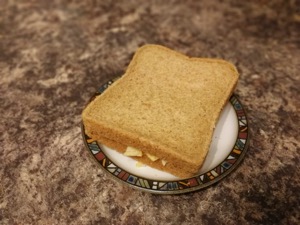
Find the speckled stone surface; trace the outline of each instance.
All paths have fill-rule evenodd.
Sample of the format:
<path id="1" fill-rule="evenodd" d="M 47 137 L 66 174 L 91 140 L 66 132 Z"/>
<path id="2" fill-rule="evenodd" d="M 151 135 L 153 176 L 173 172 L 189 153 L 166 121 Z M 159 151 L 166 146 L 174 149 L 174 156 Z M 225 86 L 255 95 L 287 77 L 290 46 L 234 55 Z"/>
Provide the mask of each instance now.
<path id="1" fill-rule="evenodd" d="M 300 93 L 300 6 L 298 0 L 206 1 L 77 1 L 26 1 L 0 0 L 0 181 L 0 224 L 187 224 L 300 224 L 300 153 L 299 149 Z M 80 133 L 81 111 L 91 96 L 102 83 L 123 73 L 136 48 L 145 43 L 161 44 L 192 56 L 223 58 L 235 63 L 241 75 L 236 92 L 247 109 L 252 137 L 249 150 L 242 164 L 228 177 L 212 187 L 189 194 L 160 196 L 138 191 L 115 181 L 96 165 L 85 148 Z"/>

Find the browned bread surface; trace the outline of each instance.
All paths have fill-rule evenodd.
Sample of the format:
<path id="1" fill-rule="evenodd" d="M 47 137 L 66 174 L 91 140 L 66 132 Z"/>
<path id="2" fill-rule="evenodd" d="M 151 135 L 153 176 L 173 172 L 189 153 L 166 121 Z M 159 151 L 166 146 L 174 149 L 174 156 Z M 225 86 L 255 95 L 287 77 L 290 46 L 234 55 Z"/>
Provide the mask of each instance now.
<path id="1" fill-rule="evenodd" d="M 189 176 L 198 172 L 207 154 L 211 141 L 214 128 L 221 111 L 235 87 L 238 79 L 238 73 L 233 65 L 223 60 L 213 59 L 190 58 L 184 55 L 158 45 L 145 45 L 136 52 L 125 74 L 102 94 L 94 99 L 83 111 L 83 121 L 87 135 L 95 139 L 105 138 L 123 146 L 131 146 L 166 160 L 168 164 L 163 169 L 151 164 L 155 168 L 171 171 L 167 167 L 173 168 L 173 174 L 179 176 Z M 175 172 L 181 170 L 183 172 Z"/>

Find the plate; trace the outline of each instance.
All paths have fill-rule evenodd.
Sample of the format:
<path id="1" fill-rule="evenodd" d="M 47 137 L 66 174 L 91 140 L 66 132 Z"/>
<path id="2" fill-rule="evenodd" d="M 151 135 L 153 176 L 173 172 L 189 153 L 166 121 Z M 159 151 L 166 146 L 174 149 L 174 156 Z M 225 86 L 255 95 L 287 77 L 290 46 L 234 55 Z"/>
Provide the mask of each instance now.
<path id="1" fill-rule="evenodd" d="M 248 124 L 248 120 L 243 106 L 237 96 L 233 94 L 224 108 L 221 113 L 214 132 L 211 145 L 207 156 L 203 165 L 198 174 L 192 177 L 188 177 L 183 179 L 162 171 L 150 167 L 145 165 L 141 166 L 136 166 L 138 162 L 92 139 L 85 134 L 84 126 L 82 123 L 82 135 L 86 147 L 101 168 L 115 179 L 140 190 L 158 194 L 178 194 L 190 192 L 205 188 L 221 180 L 233 171 L 240 163 L 244 157 L 247 150 L 249 141 Z M 105 91 L 114 81 L 109 81 L 100 87 L 91 100 Z"/>

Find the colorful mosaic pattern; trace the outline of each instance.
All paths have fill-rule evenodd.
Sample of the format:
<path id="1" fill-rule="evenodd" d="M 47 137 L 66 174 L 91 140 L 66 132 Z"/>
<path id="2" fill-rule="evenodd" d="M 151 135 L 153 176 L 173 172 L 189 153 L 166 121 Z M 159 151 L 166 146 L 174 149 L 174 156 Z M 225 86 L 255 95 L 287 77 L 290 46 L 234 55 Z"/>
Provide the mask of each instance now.
<path id="1" fill-rule="evenodd" d="M 190 178 L 173 181 L 158 181 L 136 176 L 136 175 L 129 173 L 113 163 L 105 154 L 97 142 L 91 139 L 85 134 L 83 125 L 82 127 L 82 131 L 85 143 L 88 149 L 104 170 L 114 176 L 117 180 L 122 181 L 136 188 L 147 191 L 160 194 L 176 194 L 194 191 L 204 188 L 215 183 L 230 173 L 241 161 L 248 147 L 248 123 L 246 115 L 242 105 L 236 96 L 232 94 L 230 101 L 236 113 L 238 121 L 238 128 L 239 126 L 238 135 L 235 144 L 230 153 L 217 167 L 207 172 Z M 103 92 L 114 81 L 110 81 L 101 87 L 92 99 Z"/>

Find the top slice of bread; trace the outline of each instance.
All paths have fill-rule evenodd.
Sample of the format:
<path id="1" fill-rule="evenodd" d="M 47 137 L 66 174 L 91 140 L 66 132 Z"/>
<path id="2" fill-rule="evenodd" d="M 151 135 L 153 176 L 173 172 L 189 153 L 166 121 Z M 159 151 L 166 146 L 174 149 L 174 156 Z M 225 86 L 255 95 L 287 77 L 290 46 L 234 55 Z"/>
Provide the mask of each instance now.
<path id="1" fill-rule="evenodd" d="M 131 146 L 156 156 L 167 161 L 169 165 L 184 171 L 186 176 L 194 174 L 200 169 L 209 149 L 214 129 L 221 111 L 231 95 L 236 85 L 239 76 L 235 67 L 226 61 L 217 59 L 191 58 L 159 45 L 145 45 L 137 50 L 124 75 L 110 86 L 104 93 L 96 97 L 84 110 L 82 116 L 86 134 L 92 138 L 111 140 L 124 146 Z"/>

